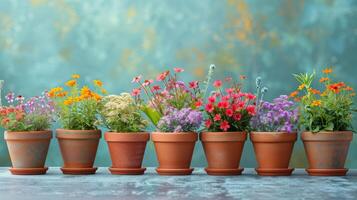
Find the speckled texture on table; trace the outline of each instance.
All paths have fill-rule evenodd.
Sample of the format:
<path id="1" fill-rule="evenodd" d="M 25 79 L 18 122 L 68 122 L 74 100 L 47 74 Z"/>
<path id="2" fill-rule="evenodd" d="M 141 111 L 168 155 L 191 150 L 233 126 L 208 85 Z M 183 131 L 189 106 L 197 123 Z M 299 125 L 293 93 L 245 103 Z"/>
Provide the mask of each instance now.
<path id="1" fill-rule="evenodd" d="M 29 199 L 39 200 L 76 199 L 83 199 L 87 200 L 96 199 L 123 199 L 127 200 L 142 199 L 148 200 L 153 199 L 159 200 L 162 199 L 196 199 L 214 200 L 227 199 L 320 199 L 357 199 L 357 170 L 351 170 L 346 177 L 308 177 L 303 169 L 296 170 L 293 176 L 289 177 L 262 177 L 256 176 L 253 169 L 246 169 L 243 176 L 227 177 L 207 176 L 202 169 L 196 169 L 193 175 L 189 176 L 178 176 L 174 177 L 160 176 L 155 173 L 154 168 L 149 168 L 146 174 L 141 176 L 126 176 L 110 175 L 106 168 L 100 168 L 96 175 L 79 176 L 63 175 L 60 173 L 59 168 L 50 168 L 47 175 L 33 176 L 15 176 L 11 175 L 6 168 L 0 168 L 0 200 Z"/>

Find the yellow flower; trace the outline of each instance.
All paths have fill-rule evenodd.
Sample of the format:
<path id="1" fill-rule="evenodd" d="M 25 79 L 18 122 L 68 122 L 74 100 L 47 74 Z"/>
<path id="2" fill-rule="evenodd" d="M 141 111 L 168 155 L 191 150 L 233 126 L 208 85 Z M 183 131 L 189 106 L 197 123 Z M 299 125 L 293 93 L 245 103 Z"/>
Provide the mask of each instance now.
<path id="1" fill-rule="evenodd" d="M 324 74 L 329 74 L 333 72 L 333 69 L 331 68 L 327 68 L 322 71 Z"/>
<path id="2" fill-rule="evenodd" d="M 98 80 L 95 80 L 93 81 L 94 85 L 95 85 L 99 87 L 102 87 L 103 85 L 102 81 Z"/>
<path id="3" fill-rule="evenodd" d="M 324 77 L 320 79 L 321 84 L 322 83 L 330 80 L 329 79 L 328 77 Z"/>
<path id="4" fill-rule="evenodd" d="M 103 94 L 107 94 L 107 90 L 103 88 L 102 90 L 101 88 L 101 93 Z"/>
<path id="5" fill-rule="evenodd" d="M 319 100 L 314 100 L 311 104 L 311 106 L 316 107 L 316 106 L 320 106 L 321 105 L 321 101 Z"/>
<path id="6" fill-rule="evenodd" d="M 301 90 L 305 88 L 305 84 L 301 84 L 298 88 L 298 90 Z"/>
<path id="7" fill-rule="evenodd" d="M 76 80 L 70 80 L 65 84 L 69 87 L 72 87 L 76 85 L 77 84 Z"/>
<path id="8" fill-rule="evenodd" d="M 74 79 L 79 79 L 80 77 L 81 76 L 77 74 L 73 74 L 72 77 Z"/>
<path id="9" fill-rule="evenodd" d="M 67 105 L 68 106 L 74 103 L 74 99 L 71 97 L 70 97 L 65 100 L 64 101 L 64 105 Z"/>

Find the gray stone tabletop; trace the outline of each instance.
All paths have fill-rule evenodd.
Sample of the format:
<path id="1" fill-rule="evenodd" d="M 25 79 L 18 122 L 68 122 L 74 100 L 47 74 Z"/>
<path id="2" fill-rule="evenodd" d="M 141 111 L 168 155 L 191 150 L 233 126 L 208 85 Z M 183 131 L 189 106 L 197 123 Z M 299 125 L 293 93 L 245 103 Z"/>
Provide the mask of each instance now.
<path id="1" fill-rule="evenodd" d="M 174 200 L 175 199 L 196 200 L 203 199 L 207 200 L 236 199 L 287 199 L 291 200 L 296 199 L 357 199 L 357 170 L 351 170 L 346 177 L 308 177 L 303 169 L 297 169 L 291 177 L 260 177 L 256 175 L 253 169 L 245 169 L 244 174 L 240 176 L 223 177 L 221 176 L 209 176 L 204 173 L 203 169 L 195 169 L 194 174 L 190 176 L 160 176 L 156 174 L 154 168 L 148 168 L 146 175 L 136 176 L 129 176 L 111 175 L 106 168 L 100 168 L 95 175 L 74 176 L 72 175 L 62 175 L 59 168 L 50 168 L 47 175 L 29 176 L 17 176 L 11 175 L 5 167 L 0 168 L 0 200 L 16 199 L 27 200 L 62 200 L 67 199 L 90 200 L 95 199 L 146 200 L 153 199 L 157 200 L 166 199 Z"/>

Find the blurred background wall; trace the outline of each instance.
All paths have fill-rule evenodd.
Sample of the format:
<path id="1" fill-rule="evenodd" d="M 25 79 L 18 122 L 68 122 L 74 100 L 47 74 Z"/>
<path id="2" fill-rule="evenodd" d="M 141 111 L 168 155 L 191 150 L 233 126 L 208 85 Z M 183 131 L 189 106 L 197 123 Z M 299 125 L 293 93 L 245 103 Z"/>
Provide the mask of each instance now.
<path id="1" fill-rule="evenodd" d="M 0 78 L 5 80 L 4 92 L 13 91 L 28 96 L 38 94 L 45 90 L 63 83 L 74 73 L 79 73 L 87 80 L 102 79 L 109 92 L 116 94 L 130 90 L 134 87 L 130 82 L 133 76 L 143 74 L 147 77 L 154 77 L 158 72 L 175 66 L 184 68 L 186 72 L 183 78 L 187 81 L 204 78 L 209 64 L 214 63 L 217 67 L 214 79 L 222 78 L 227 75 L 235 76 L 244 75 L 248 77 L 246 89 L 253 91 L 256 76 L 261 76 L 270 90 L 266 99 L 271 99 L 280 94 L 288 94 L 298 86 L 291 74 L 321 69 L 327 66 L 335 66 L 335 76 L 356 87 L 357 39 L 357 1 L 351 0 L 231 0 L 192 0 L 188 1 L 176 0 L 152 0 L 148 1 L 112 0 L 85 1 L 81 0 L 0 0 Z M 48 166 L 60 166 L 62 162 L 58 147 L 57 141 L 53 139 L 47 161 Z M 294 151 L 292 163 L 295 167 L 303 167 L 307 165 L 302 144 L 299 140 Z M 110 160 L 106 144 L 102 139 L 96 161 L 96 166 L 110 166 Z M 255 167 L 255 157 L 249 140 L 246 144 L 241 166 Z M 205 166 L 206 162 L 201 145 L 197 144 L 192 164 L 196 166 Z M 1 133 L 0 148 L 0 166 L 10 166 L 7 149 Z M 357 139 L 354 139 L 346 166 L 357 168 Z M 143 165 L 155 167 L 156 161 L 153 146 L 149 144 Z"/>

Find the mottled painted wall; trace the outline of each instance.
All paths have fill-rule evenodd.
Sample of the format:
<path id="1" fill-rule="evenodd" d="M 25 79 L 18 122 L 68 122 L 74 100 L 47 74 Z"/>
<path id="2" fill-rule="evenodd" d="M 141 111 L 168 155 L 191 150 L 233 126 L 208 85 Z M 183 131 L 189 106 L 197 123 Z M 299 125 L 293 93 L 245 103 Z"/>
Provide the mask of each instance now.
<path id="1" fill-rule="evenodd" d="M 17 91 L 27 96 L 37 94 L 43 90 L 63 82 L 73 73 L 78 73 L 87 79 L 103 79 L 110 93 L 118 93 L 131 89 L 130 78 L 140 73 L 151 76 L 168 67 L 179 66 L 187 70 L 185 80 L 202 79 L 210 63 L 215 63 L 218 67 L 215 78 L 221 78 L 229 74 L 246 74 L 250 79 L 247 89 L 254 90 L 254 78 L 259 75 L 263 77 L 270 90 L 268 97 L 270 99 L 279 94 L 291 92 L 297 86 L 290 74 L 318 69 L 328 65 L 335 65 L 336 76 L 357 87 L 355 79 L 357 58 L 357 1 L 349 0 L 272 0 L 268 1 L 260 0 L 192 0 L 188 1 L 176 0 L 165 1 L 161 0 L 142 1 L 118 0 L 98 0 L 94 1 L 72 0 L 0 0 L 0 79 L 6 80 L 5 91 Z M 62 165 L 57 143 L 53 140 L 48 158 L 48 165 L 54 166 Z M 96 162 L 97 166 L 109 166 L 110 162 L 106 145 L 102 140 Z M 293 158 L 294 166 L 301 167 L 305 166 L 305 158 L 301 142 L 297 143 Z M 242 165 L 248 167 L 255 166 L 255 158 L 249 141 L 245 149 Z M 357 138 L 351 147 L 348 163 L 349 167 L 357 168 Z M 200 145 L 197 145 L 193 162 L 193 166 L 205 166 L 205 159 Z M 0 145 L 0 165 L 10 165 L 7 149 L 2 139 Z M 156 162 L 152 145 L 150 145 L 145 160 L 145 166 L 155 166 Z"/>

